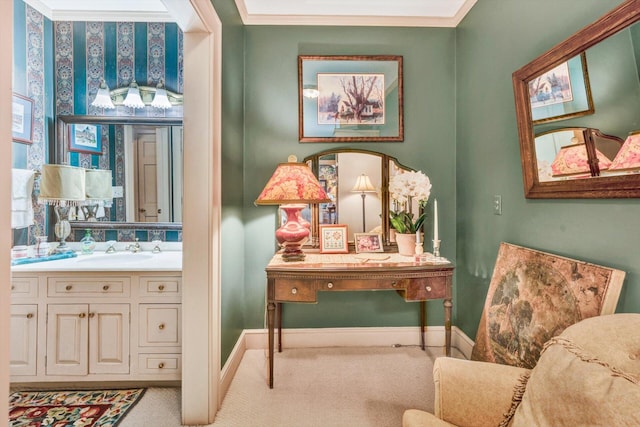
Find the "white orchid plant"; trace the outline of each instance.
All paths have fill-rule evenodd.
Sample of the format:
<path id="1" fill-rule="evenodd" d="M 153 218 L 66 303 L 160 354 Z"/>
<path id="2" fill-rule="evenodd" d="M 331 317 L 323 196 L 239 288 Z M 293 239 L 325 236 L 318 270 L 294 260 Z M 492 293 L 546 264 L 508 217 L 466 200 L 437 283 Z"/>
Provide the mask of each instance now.
<path id="1" fill-rule="evenodd" d="M 428 177 L 420 171 L 411 171 L 393 175 L 390 180 L 389 187 L 390 198 L 394 208 L 390 213 L 390 221 L 392 226 L 398 233 L 405 234 L 412 234 L 417 232 L 423 225 L 427 213 L 423 212 L 414 220 L 415 215 L 412 211 L 412 205 L 415 200 L 420 211 L 423 211 L 429 198 L 432 186 Z"/>

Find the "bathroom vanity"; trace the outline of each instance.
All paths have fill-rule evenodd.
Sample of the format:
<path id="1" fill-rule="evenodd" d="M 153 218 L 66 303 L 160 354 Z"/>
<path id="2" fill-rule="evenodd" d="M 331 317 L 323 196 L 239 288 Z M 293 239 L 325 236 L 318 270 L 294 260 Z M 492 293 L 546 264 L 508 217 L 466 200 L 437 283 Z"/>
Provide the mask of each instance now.
<path id="1" fill-rule="evenodd" d="M 181 377 L 181 329 L 182 251 L 168 251 L 159 253 L 144 252 L 136 253 L 121 252 L 113 254 L 99 253 L 67 259 L 12 266 L 11 301 L 10 373 L 12 383 L 143 381 L 179 381 Z"/>

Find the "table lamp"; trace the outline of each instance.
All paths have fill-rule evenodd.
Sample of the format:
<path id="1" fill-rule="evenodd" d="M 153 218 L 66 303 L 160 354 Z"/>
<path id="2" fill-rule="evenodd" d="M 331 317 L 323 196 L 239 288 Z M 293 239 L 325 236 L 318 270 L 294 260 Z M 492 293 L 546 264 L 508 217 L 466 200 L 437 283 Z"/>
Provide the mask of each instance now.
<path id="1" fill-rule="evenodd" d="M 280 205 L 286 216 L 286 223 L 276 230 L 276 239 L 283 249 L 282 257 L 284 261 L 304 261 L 305 255 L 301 248 L 310 236 L 309 228 L 300 224 L 301 218 L 301 210 L 311 203 L 326 203 L 330 201 L 325 191 L 306 163 L 298 163 L 296 156 L 289 156 L 288 162 L 279 164 L 255 202 L 256 205 Z"/>
<path id="2" fill-rule="evenodd" d="M 365 221 L 365 200 L 367 192 L 375 192 L 376 190 L 372 184 L 368 176 L 364 173 L 357 177 L 356 183 L 351 192 L 360 192 L 362 199 L 362 233 L 366 232 Z"/>
<path id="3" fill-rule="evenodd" d="M 70 247 L 66 244 L 65 240 L 69 235 L 71 230 L 68 218 L 70 207 L 82 205 L 85 201 L 85 169 L 83 168 L 64 165 L 44 164 L 41 171 L 39 203 L 53 206 L 57 221 L 54 228 L 55 234 L 59 241 L 59 245 L 54 252 L 59 253 L 67 252 L 71 251 Z"/>
<path id="4" fill-rule="evenodd" d="M 84 215 L 86 220 L 92 222 L 97 221 L 96 215 L 99 207 L 111 206 L 113 197 L 112 190 L 112 176 L 110 170 L 87 169 L 85 176 L 85 201 L 80 207 Z"/>

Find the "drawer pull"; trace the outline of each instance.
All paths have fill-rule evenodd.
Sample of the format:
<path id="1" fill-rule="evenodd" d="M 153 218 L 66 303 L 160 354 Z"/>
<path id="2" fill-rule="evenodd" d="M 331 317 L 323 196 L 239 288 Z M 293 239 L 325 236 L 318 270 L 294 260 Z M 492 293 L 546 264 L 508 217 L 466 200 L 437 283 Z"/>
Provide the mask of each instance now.
<path id="1" fill-rule="evenodd" d="M 431 292 L 432 288 L 431 286 L 426 286 L 425 288 L 427 292 Z"/>
<path id="2" fill-rule="evenodd" d="M 391 284 L 392 287 L 397 287 L 398 283 L 395 281 L 394 280 Z"/>
<path id="3" fill-rule="evenodd" d="M 11 288 L 12 291 L 15 290 L 15 285 L 12 285 Z"/>
<path id="4" fill-rule="evenodd" d="M 89 318 L 92 318 L 96 315 L 94 314 L 96 313 L 92 312 L 90 313 L 89 314 Z"/>
<path id="5" fill-rule="evenodd" d="M 72 290 L 73 286 L 72 288 L 72 285 L 66 285 L 65 288 L 66 291 L 68 291 Z"/>
<path id="6" fill-rule="evenodd" d="M 80 313 L 79 315 L 79 318 L 84 318 L 86 317 L 86 313 L 82 312 L 84 313 Z"/>
<path id="7" fill-rule="evenodd" d="M 109 290 L 110 285 L 109 287 L 109 285 L 105 285 L 102 287 L 103 291 L 105 291 Z"/>
<path id="8" fill-rule="evenodd" d="M 163 369 L 165 365 L 163 364 L 165 363 L 161 362 L 158 364 L 158 368 L 161 369 Z"/>
<path id="9" fill-rule="evenodd" d="M 298 291 L 297 288 L 292 288 L 291 293 L 293 294 L 297 294 Z"/>
<path id="10" fill-rule="evenodd" d="M 160 323 L 162 324 L 159 324 L 158 328 L 161 330 L 163 330 L 165 328 L 165 324 L 164 323 Z"/>
<path id="11" fill-rule="evenodd" d="M 166 285 L 162 284 L 158 286 L 158 290 L 160 291 L 164 291 L 165 287 L 165 286 Z"/>
<path id="12" fill-rule="evenodd" d="M 34 317 L 33 313 L 28 313 L 26 317 L 28 318 L 26 319 L 30 319 Z"/>
<path id="13" fill-rule="evenodd" d="M 327 285 L 328 288 L 331 289 L 333 288 L 334 284 L 331 282 L 330 281 Z"/>

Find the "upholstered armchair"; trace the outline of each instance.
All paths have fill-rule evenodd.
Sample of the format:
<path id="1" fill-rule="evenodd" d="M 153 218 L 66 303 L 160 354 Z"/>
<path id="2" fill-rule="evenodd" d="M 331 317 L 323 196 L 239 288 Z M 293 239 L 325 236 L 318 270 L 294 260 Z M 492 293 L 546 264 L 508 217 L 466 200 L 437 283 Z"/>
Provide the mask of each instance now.
<path id="1" fill-rule="evenodd" d="M 640 326 L 640 314 L 614 314 L 588 318 L 565 329 L 563 333 L 547 342 L 537 364 L 532 370 L 505 365 L 440 357 L 434 365 L 435 399 L 434 414 L 416 410 L 407 410 L 403 417 L 403 427 L 442 426 L 510 426 L 640 426 Z"/>

